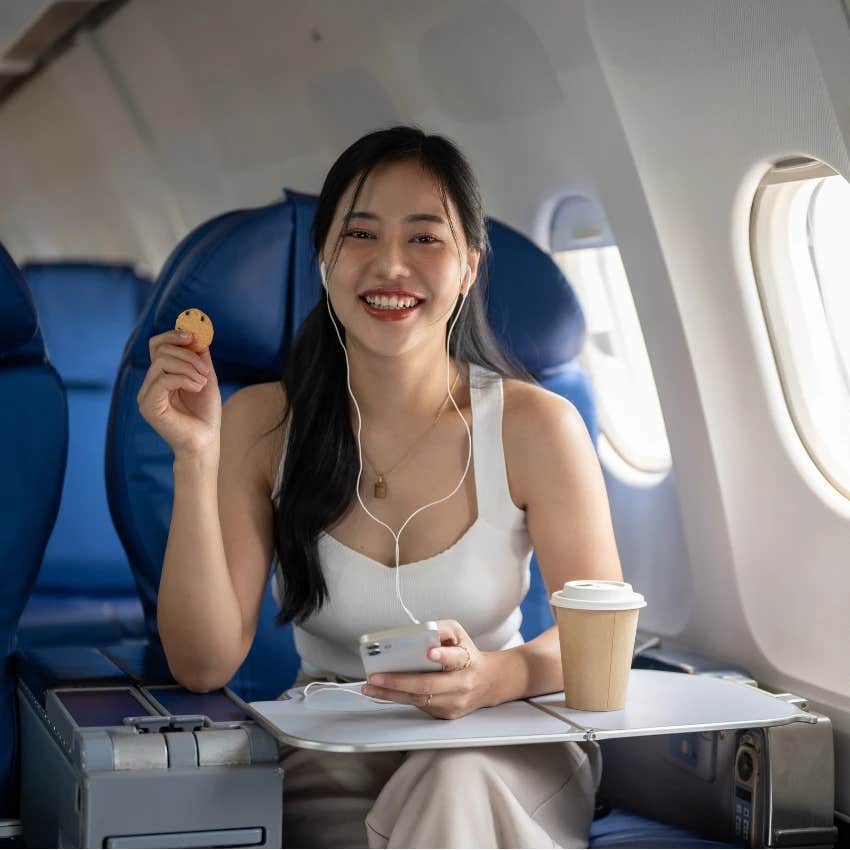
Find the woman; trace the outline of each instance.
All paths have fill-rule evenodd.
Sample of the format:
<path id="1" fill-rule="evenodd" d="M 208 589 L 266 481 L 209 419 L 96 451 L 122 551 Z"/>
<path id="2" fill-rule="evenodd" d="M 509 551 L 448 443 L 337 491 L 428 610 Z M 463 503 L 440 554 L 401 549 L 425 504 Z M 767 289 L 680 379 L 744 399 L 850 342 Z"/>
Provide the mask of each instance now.
<path id="1" fill-rule="evenodd" d="M 576 578 L 622 579 L 601 470 L 583 421 L 570 403 L 538 386 L 500 351 L 487 322 L 483 275 L 488 247 L 481 197 L 468 163 L 450 140 L 398 126 L 358 139 L 333 165 L 322 188 L 314 221 L 314 245 L 326 284 L 321 298 L 299 331 L 280 383 L 253 385 L 234 394 L 222 408 L 209 350 L 195 356 L 173 332 L 151 338 L 151 367 L 138 396 L 142 415 L 174 448 L 175 501 L 158 599 L 159 630 L 173 675 L 187 687 L 208 692 L 228 682 L 251 648 L 271 557 L 275 554 L 279 623 L 292 622 L 302 666 L 296 683 L 357 680 L 364 676 L 356 645 L 359 634 L 411 623 L 404 606 L 440 625 L 442 648 L 431 652 L 443 671 L 371 677 L 362 693 L 418 707 L 435 718 L 455 718 L 501 702 L 559 691 L 563 683 L 556 627 L 525 645 L 518 631 L 532 545 L 549 592 Z M 282 746 L 285 845 L 335 847 L 585 846 L 601 769 L 597 747 L 569 743 L 382 753 L 325 753 Z"/>

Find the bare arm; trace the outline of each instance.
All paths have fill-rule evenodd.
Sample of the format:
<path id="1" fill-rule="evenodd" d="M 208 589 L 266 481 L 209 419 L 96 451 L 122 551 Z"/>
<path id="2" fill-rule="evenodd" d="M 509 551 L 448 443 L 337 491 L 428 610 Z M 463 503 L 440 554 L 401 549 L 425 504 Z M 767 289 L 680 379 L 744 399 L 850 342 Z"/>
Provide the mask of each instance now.
<path id="1" fill-rule="evenodd" d="M 247 387 L 233 394 L 223 407 L 217 377 L 209 349 L 193 350 L 192 335 L 170 330 L 149 339 L 151 363 L 136 399 L 142 416 L 174 451 L 174 501 L 157 602 L 158 630 L 173 677 L 190 690 L 211 690 L 227 683 L 246 656 L 253 639 L 271 557 L 272 521 L 270 459 L 277 432 L 272 430 L 286 401 L 280 384 L 264 384 Z"/>
<path id="2" fill-rule="evenodd" d="M 510 443 L 522 460 L 520 490 L 526 504 L 528 528 L 548 594 L 562 588 L 565 582 L 577 579 L 623 580 L 602 471 L 592 442 L 580 414 L 569 402 L 550 393 L 538 393 L 522 416 L 516 417 L 517 426 Z M 555 692 L 564 688 L 557 626 L 552 626 L 528 643 L 497 653 L 503 672 L 498 702 Z"/>
<path id="3" fill-rule="evenodd" d="M 176 458 L 174 464 L 174 503 L 157 600 L 157 626 L 171 672 L 176 680 L 191 690 L 203 689 L 205 683 L 238 649 L 242 631 L 241 614 L 226 561 L 219 517 L 217 486 L 219 454 L 218 447 L 204 456 Z"/>
<path id="4" fill-rule="evenodd" d="M 160 636 L 174 678 L 192 691 L 212 691 L 225 685 L 243 662 L 253 642 L 272 555 L 272 531 L 273 517 L 268 471 L 272 455 L 270 438 L 260 439 L 260 435 L 274 424 L 258 387 L 248 387 L 234 394 L 222 408 L 221 447 L 203 454 L 176 458 L 174 465 L 174 506 L 158 596 L 157 618 Z"/>

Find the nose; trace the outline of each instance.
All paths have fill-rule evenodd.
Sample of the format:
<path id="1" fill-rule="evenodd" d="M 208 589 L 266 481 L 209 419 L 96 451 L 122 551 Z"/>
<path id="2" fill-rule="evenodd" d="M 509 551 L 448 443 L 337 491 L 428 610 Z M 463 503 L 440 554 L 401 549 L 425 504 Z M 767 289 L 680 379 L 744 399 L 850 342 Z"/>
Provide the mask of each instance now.
<path id="1" fill-rule="evenodd" d="M 374 258 L 376 275 L 382 279 L 391 280 L 409 277 L 409 271 L 405 251 L 406 245 L 403 240 L 386 236 L 376 245 L 376 253 Z"/>

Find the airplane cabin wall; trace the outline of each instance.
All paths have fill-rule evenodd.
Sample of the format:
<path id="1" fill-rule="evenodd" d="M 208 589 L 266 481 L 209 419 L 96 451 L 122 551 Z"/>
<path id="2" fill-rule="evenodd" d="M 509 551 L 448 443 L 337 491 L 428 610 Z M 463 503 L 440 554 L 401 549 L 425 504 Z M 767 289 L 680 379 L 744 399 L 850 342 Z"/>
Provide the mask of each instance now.
<path id="1" fill-rule="evenodd" d="M 837 750 L 837 808 L 850 813 L 850 662 L 848 643 L 850 504 L 817 470 L 795 430 L 784 401 L 753 276 L 749 242 L 750 207 L 760 179 L 774 161 L 799 154 L 818 158 L 850 178 L 850 25 L 841 4 L 784 2 L 680 3 L 675 0 L 593 0 L 580 7 L 533 6 L 530 16 L 552 56 L 562 35 L 559 73 L 575 123 L 583 129 L 583 159 L 591 168 L 625 264 L 651 360 L 668 433 L 693 582 L 690 621 L 670 643 L 741 663 L 767 687 L 801 693 L 834 721 Z M 647 532 L 635 522 L 618 538 L 625 566 Z M 662 562 L 642 587 L 649 601 L 678 565 Z M 615 512 L 627 483 L 608 483 Z"/>
<path id="2" fill-rule="evenodd" d="M 341 151 L 361 134 L 384 124 L 414 121 L 454 137 L 469 154 L 485 192 L 488 213 L 526 232 L 554 182 L 592 191 L 586 173 L 571 153 L 576 147 L 557 81 L 537 37 L 520 12 L 500 0 L 482 5 L 444 1 L 426 4 L 371 0 L 354 4 L 323 0 L 308 4 L 260 0 L 244 5 L 222 0 L 132 0 L 94 31 L 81 33 L 76 44 L 0 108 L 0 193 L 16 200 L 0 209 L 0 229 L 16 259 L 85 253 L 117 258 L 136 257 L 155 273 L 177 241 L 187 230 L 220 211 L 274 201 L 283 186 L 317 193 L 328 168 Z M 520 63 L 504 62 L 506 52 Z"/>

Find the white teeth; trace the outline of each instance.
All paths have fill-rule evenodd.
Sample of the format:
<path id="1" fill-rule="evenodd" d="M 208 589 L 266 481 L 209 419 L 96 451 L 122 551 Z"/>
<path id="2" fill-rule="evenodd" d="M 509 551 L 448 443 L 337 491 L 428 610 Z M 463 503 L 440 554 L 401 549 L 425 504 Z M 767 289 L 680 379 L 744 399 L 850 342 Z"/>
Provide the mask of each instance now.
<path id="1" fill-rule="evenodd" d="M 416 298 L 399 298 L 395 296 L 388 297 L 382 297 L 369 295 L 364 298 L 371 305 L 383 309 L 405 309 L 414 306 L 418 303 Z"/>

